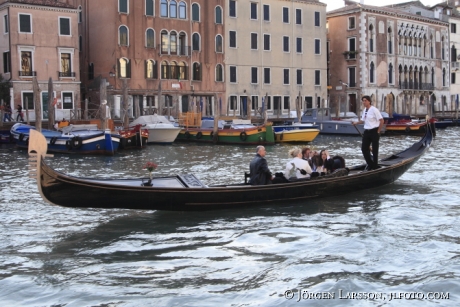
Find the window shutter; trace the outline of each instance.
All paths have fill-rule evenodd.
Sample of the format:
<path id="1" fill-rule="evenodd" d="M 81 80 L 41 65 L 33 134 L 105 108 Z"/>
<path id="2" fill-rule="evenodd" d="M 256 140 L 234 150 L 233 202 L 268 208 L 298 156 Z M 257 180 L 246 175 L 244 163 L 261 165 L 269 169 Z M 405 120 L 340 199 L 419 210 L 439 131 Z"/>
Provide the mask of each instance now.
<path id="1" fill-rule="evenodd" d="M 131 60 L 128 60 L 127 67 L 126 77 L 129 78 L 131 78 Z"/>

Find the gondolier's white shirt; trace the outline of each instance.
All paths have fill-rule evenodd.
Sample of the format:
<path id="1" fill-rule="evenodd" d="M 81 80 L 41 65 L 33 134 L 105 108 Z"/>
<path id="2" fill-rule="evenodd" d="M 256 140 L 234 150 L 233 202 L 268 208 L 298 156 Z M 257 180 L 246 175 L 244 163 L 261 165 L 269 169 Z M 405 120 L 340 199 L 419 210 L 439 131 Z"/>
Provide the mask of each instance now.
<path id="1" fill-rule="evenodd" d="M 367 112 L 364 108 L 361 119 L 364 123 L 364 129 L 369 130 L 367 129 L 371 129 L 378 128 L 380 125 L 380 119 L 384 119 L 383 118 L 380 112 L 376 107 L 372 106 L 371 105 Z"/>

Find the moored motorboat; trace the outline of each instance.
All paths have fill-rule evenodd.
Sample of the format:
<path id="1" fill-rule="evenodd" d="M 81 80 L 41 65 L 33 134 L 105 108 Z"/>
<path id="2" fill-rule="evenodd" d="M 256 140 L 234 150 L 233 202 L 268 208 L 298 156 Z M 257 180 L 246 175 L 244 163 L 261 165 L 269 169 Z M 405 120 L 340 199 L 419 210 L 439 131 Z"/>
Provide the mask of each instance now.
<path id="1" fill-rule="evenodd" d="M 120 138 L 120 134 L 101 130 L 94 124 L 84 124 L 82 125 L 71 125 L 63 127 L 61 131 L 55 131 L 42 129 L 42 132 L 48 145 L 48 152 L 53 153 L 78 154 L 112 155 L 118 150 Z M 17 123 L 11 127 L 11 133 L 16 143 L 19 148 L 27 148 L 30 136 L 30 132 L 36 130 L 36 127 L 27 124 Z"/>
<path id="2" fill-rule="evenodd" d="M 149 133 L 147 129 L 142 129 L 140 124 L 131 128 L 118 130 L 120 137 L 120 144 L 119 149 L 127 149 L 136 148 L 141 149 L 146 147 L 148 140 Z"/>
<path id="3" fill-rule="evenodd" d="M 391 135 L 399 134 L 422 135 L 425 133 L 428 127 L 426 121 L 421 121 L 417 120 L 415 121 L 408 115 L 403 115 L 394 113 L 392 118 L 385 118 L 386 134 Z"/>
<path id="4" fill-rule="evenodd" d="M 276 132 L 275 133 L 276 142 L 312 142 L 317 136 L 320 132 L 320 130 L 318 129 L 299 129 L 295 130 L 284 130 Z"/>
<path id="5" fill-rule="evenodd" d="M 148 144 L 172 144 L 176 138 L 180 131 L 180 128 L 176 126 L 164 116 L 156 115 L 149 115 L 141 116 L 129 124 L 130 128 L 140 124 L 142 129 L 147 129 L 149 134 L 148 137 Z"/>
<path id="6" fill-rule="evenodd" d="M 278 204 L 321 197 L 334 196 L 382 186 L 393 182 L 406 172 L 428 149 L 431 145 L 433 137 L 433 129 L 427 129 L 424 137 L 410 147 L 378 161 L 379 169 L 366 170 L 366 165 L 362 164 L 347 168 L 339 168 L 331 174 L 312 178 L 298 179 L 286 183 L 254 186 L 246 183 L 231 183 L 220 185 L 207 185 L 201 182 L 198 177 L 193 174 L 189 174 L 155 177 L 151 180 L 147 178 L 115 178 L 111 179 L 103 178 L 82 178 L 68 175 L 53 169 L 45 162 L 47 143 L 45 137 L 37 131 L 31 131 L 31 137 L 29 145 L 31 176 L 36 179 L 40 194 L 46 202 L 66 207 L 93 208 L 123 208 L 132 209 L 185 211 L 223 209 L 224 208 L 239 209 L 257 205 Z M 298 205 L 307 205 L 305 201 L 304 202 Z"/>
<path id="7" fill-rule="evenodd" d="M 255 125 L 250 122 L 250 120 L 234 120 L 230 122 L 226 122 L 222 120 L 218 121 L 216 129 L 214 127 L 214 119 L 204 119 L 199 121 L 198 127 L 194 126 L 188 126 L 182 127 L 181 131 L 175 141 L 190 142 L 198 142 L 220 144 L 251 145 L 273 145 L 275 142 L 274 135 L 271 123 L 268 123 L 264 125 Z"/>

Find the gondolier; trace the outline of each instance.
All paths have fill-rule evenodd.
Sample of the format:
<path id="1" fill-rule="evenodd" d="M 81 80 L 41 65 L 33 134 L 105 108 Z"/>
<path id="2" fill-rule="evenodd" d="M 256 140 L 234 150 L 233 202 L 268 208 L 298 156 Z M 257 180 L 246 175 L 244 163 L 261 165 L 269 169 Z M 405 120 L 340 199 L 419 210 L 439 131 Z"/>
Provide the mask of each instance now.
<path id="1" fill-rule="evenodd" d="M 375 107 L 371 105 L 371 100 L 370 96 L 362 96 L 362 102 L 365 108 L 360 120 L 356 122 L 353 122 L 353 125 L 361 124 L 364 123 L 364 133 L 362 139 L 362 145 L 361 149 L 364 157 L 368 166 L 367 169 L 370 170 L 379 168 L 378 163 L 378 157 L 379 145 L 380 133 L 383 126 L 384 122 L 383 118 L 379 110 Z M 370 152 L 370 146 L 372 143 L 372 158 Z"/>

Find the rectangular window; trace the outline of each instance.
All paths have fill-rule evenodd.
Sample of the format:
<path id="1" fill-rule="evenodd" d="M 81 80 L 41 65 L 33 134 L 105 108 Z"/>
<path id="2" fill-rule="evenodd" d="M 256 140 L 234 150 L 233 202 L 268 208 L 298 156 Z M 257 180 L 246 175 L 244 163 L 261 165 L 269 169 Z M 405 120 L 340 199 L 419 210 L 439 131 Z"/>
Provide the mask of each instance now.
<path id="1" fill-rule="evenodd" d="M 290 84 L 289 75 L 289 69 L 283 69 L 283 83 L 284 85 L 288 85 Z"/>
<path id="2" fill-rule="evenodd" d="M 236 17 L 236 1 L 232 0 L 229 0 L 229 16 L 232 17 Z"/>
<path id="3" fill-rule="evenodd" d="M 230 102 L 229 109 L 232 110 L 236 110 L 238 109 L 237 96 L 230 96 Z"/>
<path id="4" fill-rule="evenodd" d="M 10 59 L 10 52 L 4 52 L 3 55 L 3 73 L 10 73 L 10 66 L 11 68 Z"/>
<path id="5" fill-rule="evenodd" d="M 264 82 L 265 84 L 269 84 L 271 83 L 270 72 L 271 69 L 269 68 L 264 68 Z"/>
<path id="6" fill-rule="evenodd" d="M 348 29 L 355 29 L 355 17 L 349 17 L 348 20 Z"/>
<path id="7" fill-rule="evenodd" d="M 306 96 L 305 99 L 305 107 L 303 108 L 308 109 L 314 108 L 313 107 L 313 97 L 309 96 Z"/>
<path id="8" fill-rule="evenodd" d="M 316 11 L 314 13 L 314 23 L 316 24 L 313 24 L 317 27 L 320 27 L 320 12 Z"/>
<path id="9" fill-rule="evenodd" d="M 60 35 L 70 35 L 70 19 L 68 18 L 59 18 L 59 31 Z"/>
<path id="10" fill-rule="evenodd" d="M 296 52 L 298 53 L 302 53 L 302 38 L 298 37 L 297 39 L 296 37 Z"/>
<path id="11" fill-rule="evenodd" d="M 4 31 L 5 35 L 7 33 L 9 33 L 9 26 L 8 19 L 8 15 L 4 15 Z"/>
<path id="12" fill-rule="evenodd" d="M 236 48 L 236 31 L 229 31 L 229 34 L 230 38 L 229 43 L 231 48 Z"/>
<path id="13" fill-rule="evenodd" d="M 263 5 L 263 20 L 266 21 L 270 21 L 270 9 L 269 5 Z"/>
<path id="14" fill-rule="evenodd" d="M 321 85 L 321 77 L 320 70 L 315 70 L 315 85 Z"/>
<path id="15" fill-rule="evenodd" d="M 19 29 L 21 33 L 30 33 L 32 32 L 31 27 L 31 15 L 19 14 Z"/>
<path id="16" fill-rule="evenodd" d="M 251 2 L 250 5 L 250 15 L 252 20 L 257 20 L 257 3 L 255 3 Z"/>
<path id="17" fill-rule="evenodd" d="M 456 33 L 456 24 L 455 23 L 451 23 L 451 33 Z"/>
<path id="18" fill-rule="evenodd" d="M 237 70 L 236 66 L 230 66 L 230 82 L 232 83 L 236 83 L 237 81 Z"/>
<path id="19" fill-rule="evenodd" d="M 257 50 L 258 48 L 258 34 L 256 33 L 251 33 L 251 49 L 253 50 Z"/>
<path id="20" fill-rule="evenodd" d="M 258 82 L 258 68 L 256 67 L 251 67 L 251 83 L 253 84 L 257 84 Z"/>
<path id="21" fill-rule="evenodd" d="M 268 34 L 264 34 L 264 50 L 269 51 L 270 49 L 270 35 Z"/>
<path id="22" fill-rule="evenodd" d="M 349 51 L 348 58 L 351 59 L 355 59 L 356 57 L 356 39 L 354 38 L 350 38 L 348 39 Z"/>
<path id="23" fill-rule="evenodd" d="M 23 76 L 33 76 L 32 67 L 32 52 L 28 51 L 21 51 L 21 70 L 20 75 Z"/>
<path id="24" fill-rule="evenodd" d="M 63 110 L 64 109 L 69 109 L 69 110 L 74 108 L 73 105 L 73 95 L 74 94 L 66 92 L 68 93 L 63 92 L 62 95 Z"/>
<path id="25" fill-rule="evenodd" d="M 283 51 L 285 52 L 289 52 L 289 37 L 287 36 L 283 36 Z"/>
<path id="26" fill-rule="evenodd" d="M 297 85 L 301 85 L 303 84 L 302 71 L 301 69 L 297 69 L 296 74 L 296 81 Z"/>
<path id="27" fill-rule="evenodd" d="M 356 68 L 354 67 L 349 67 L 348 70 L 348 81 L 349 87 L 356 87 Z"/>
<path id="28" fill-rule="evenodd" d="M 287 7 L 283 7 L 283 23 L 289 23 L 289 9 Z"/>
<path id="29" fill-rule="evenodd" d="M 154 16 L 154 7 L 153 0 L 148 0 L 144 1 L 146 2 L 146 16 Z"/>
<path id="30" fill-rule="evenodd" d="M 455 84 L 456 82 L 456 73 L 451 73 L 451 84 Z"/>
<path id="31" fill-rule="evenodd" d="M 61 53 L 61 76 L 64 77 L 71 77 L 71 54 L 69 53 Z"/>
<path id="32" fill-rule="evenodd" d="M 290 108 L 290 97 L 288 96 L 284 96 L 283 103 L 283 109 L 285 110 L 289 110 Z"/>
<path id="33" fill-rule="evenodd" d="M 256 96 L 251 96 L 252 104 L 252 110 L 258 110 L 259 106 L 258 99 L 260 97 Z"/>
<path id="34" fill-rule="evenodd" d="M 321 54 L 321 47 L 320 49 L 321 45 L 320 47 L 321 43 L 320 45 L 320 39 L 315 39 L 315 54 L 317 55 Z"/>
<path id="35" fill-rule="evenodd" d="M 127 14 L 128 12 L 128 0 L 119 0 L 119 13 L 123 13 Z"/>
<path id="36" fill-rule="evenodd" d="M 300 9 L 296 9 L 296 24 L 301 25 L 302 23 L 302 10 Z"/>
<path id="37" fill-rule="evenodd" d="M 27 109 L 30 110 L 34 110 L 34 103 L 33 96 L 33 92 L 23 92 L 22 95 L 22 103 L 23 111 L 24 113 Z"/>

